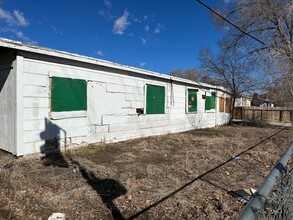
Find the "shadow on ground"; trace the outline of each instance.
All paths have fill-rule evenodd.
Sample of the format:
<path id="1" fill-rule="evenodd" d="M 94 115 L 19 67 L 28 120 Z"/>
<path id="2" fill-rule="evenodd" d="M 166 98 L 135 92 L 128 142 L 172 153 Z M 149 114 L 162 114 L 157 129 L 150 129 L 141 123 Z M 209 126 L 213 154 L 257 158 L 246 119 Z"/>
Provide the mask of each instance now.
<path id="1" fill-rule="evenodd" d="M 43 165 L 48 166 L 53 166 L 66 168 L 70 169 L 72 168 L 76 171 L 80 172 L 81 176 L 85 179 L 87 183 L 101 198 L 104 204 L 110 211 L 114 220 L 121 220 L 125 219 L 117 206 L 115 205 L 114 200 L 120 196 L 127 194 L 127 189 L 118 181 L 113 179 L 109 179 L 105 178 L 103 179 L 96 177 L 94 173 L 89 170 L 85 167 L 81 165 L 78 161 L 74 160 L 70 154 L 66 152 L 66 143 L 64 143 L 64 153 L 61 152 L 60 148 L 60 142 L 61 134 L 65 141 L 66 139 L 66 132 L 62 129 L 48 120 L 49 119 L 45 119 L 45 130 L 39 135 L 45 142 L 44 146 L 41 147 L 41 151 L 44 155 L 42 158 Z"/>

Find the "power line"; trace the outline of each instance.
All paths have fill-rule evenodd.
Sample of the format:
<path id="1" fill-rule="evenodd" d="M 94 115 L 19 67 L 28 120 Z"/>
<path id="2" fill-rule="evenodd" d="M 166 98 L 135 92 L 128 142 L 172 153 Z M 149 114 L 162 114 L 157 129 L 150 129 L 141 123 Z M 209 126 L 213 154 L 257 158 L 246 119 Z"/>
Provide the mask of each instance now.
<path id="1" fill-rule="evenodd" d="M 239 27 L 220 14 L 216 11 L 201 1 L 199 0 L 195 0 L 198 2 L 209 10 L 213 13 L 220 17 L 221 18 L 234 27 L 244 34 L 250 37 L 256 41 L 270 48 L 272 46 L 270 46 L 264 42 L 255 37 L 243 30 Z"/>

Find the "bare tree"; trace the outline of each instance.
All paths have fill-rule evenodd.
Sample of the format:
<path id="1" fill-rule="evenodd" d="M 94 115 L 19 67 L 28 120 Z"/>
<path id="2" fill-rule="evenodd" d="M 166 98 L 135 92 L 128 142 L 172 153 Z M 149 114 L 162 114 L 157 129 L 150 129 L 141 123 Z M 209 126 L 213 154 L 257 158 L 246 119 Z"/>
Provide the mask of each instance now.
<path id="1" fill-rule="evenodd" d="M 225 50 L 222 48 L 218 54 L 214 55 L 209 48 L 201 49 L 200 58 L 202 71 L 211 77 L 217 79 L 222 82 L 222 84 L 229 88 L 232 96 L 231 111 L 232 112 L 234 111 L 235 99 L 240 95 L 244 93 L 249 93 L 256 90 L 260 90 L 263 85 L 263 81 L 255 71 L 256 70 L 250 60 L 246 58 L 235 48 L 229 50 Z M 233 114 L 231 114 L 231 121 L 233 118 Z"/>
<path id="2" fill-rule="evenodd" d="M 247 56 L 254 57 L 262 69 L 268 73 L 271 78 L 270 88 L 273 84 L 278 87 L 282 84 L 282 92 L 286 97 L 291 96 L 291 102 L 293 102 L 293 15 L 293 0 L 233 0 L 227 1 L 221 0 L 222 4 L 219 4 L 218 11 L 226 17 L 230 21 L 240 27 L 244 31 L 240 31 L 232 27 L 223 20 L 214 16 L 214 20 L 217 25 L 223 27 L 227 33 L 224 39 L 226 47 L 226 51 L 236 47 L 246 53 Z M 251 35 L 259 40 L 252 39 Z"/>
<path id="3" fill-rule="evenodd" d="M 174 70 L 169 73 L 169 75 L 174 76 L 181 78 L 188 79 L 194 81 L 200 81 L 201 77 L 202 76 L 200 72 L 194 68 L 192 69 L 185 69 L 187 70 L 178 69 Z"/>

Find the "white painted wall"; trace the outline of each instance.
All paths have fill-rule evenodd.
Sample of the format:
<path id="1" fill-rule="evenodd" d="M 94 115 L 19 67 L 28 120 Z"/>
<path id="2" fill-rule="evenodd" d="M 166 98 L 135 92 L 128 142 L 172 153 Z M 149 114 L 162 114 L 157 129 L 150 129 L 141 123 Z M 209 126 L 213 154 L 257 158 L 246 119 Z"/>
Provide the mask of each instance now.
<path id="1" fill-rule="evenodd" d="M 17 149 L 23 155 L 40 152 L 43 148 L 47 139 L 59 138 L 68 145 L 74 144 L 104 142 L 111 142 L 146 136 L 178 132 L 184 131 L 196 128 L 212 127 L 224 124 L 228 122 L 228 114 L 218 112 L 218 104 L 216 110 L 205 112 L 205 102 L 201 95 L 212 92 L 208 90 L 199 90 L 198 95 L 198 113 L 186 113 L 186 93 L 188 88 L 197 88 L 189 85 L 174 83 L 161 79 L 128 72 L 95 66 L 95 67 L 80 63 L 78 67 L 70 63 L 64 64 L 53 62 L 49 62 L 40 57 L 38 60 L 27 57 L 23 59 L 23 122 L 22 126 L 23 134 L 23 144 L 22 149 Z M 50 76 L 64 77 L 87 80 L 87 91 L 88 109 L 85 115 L 75 116 L 71 114 L 56 120 L 50 118 Z M 165 86 L 166 91 L 165 104 L 165 114 L 159 115 L 138 115 L 135 108 L 145 108 L 145 94 L 146 84 Z"/>
<path id="2" fill-rule="evenodd" d="M 15 68 L 15 64 L 14 57 L 12 53 L 8 51 L 1 54 L 0 59 L 0 149 L 2 149 L 16 154 L 16 120 L 15 122 L 16 116 L 16 83 Z"/>
<path id="3" fill-rule="evenodd" d="M 218 91 L 217 94 L 217 98 L 218 104 L 217 104 L 216 121 L 216 126 L 222 125 L 224 123 L 222 122 L 227 123 L 228 123 L 230 119 L 230 114 L 225 113 L 226 109 L 225 108 L 227 107 L 226 104 L 226 98 L 230 98 L 230 95 L 224 93 L 220 91 Z M 219 99 L 219 97 L 223 97 L 224 98 L 224 112 L 220 112 Z"/>
<path id="4" fill-rule="evenodd" d="M 240 98 L 236 98 L 235 101 L 235 107 L 247 107 L 251 106 L 251 98 L 245 97 L 238 97 Z"/>

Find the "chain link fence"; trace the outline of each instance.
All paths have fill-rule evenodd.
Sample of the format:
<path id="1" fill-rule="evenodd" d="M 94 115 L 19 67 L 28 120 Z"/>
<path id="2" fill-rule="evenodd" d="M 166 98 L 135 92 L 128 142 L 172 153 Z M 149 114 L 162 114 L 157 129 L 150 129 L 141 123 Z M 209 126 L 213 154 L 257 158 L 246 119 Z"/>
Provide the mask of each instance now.
<path id="1" fill-rule="evenodd" d="M 291 156 L 285 168 L 277 179 L 277 181 L 272 190 L 265 205 L 264 209 L 260 210 L 257 214 L 256 219 L 259 220 L 293 220 L 293 160 Z"/>

